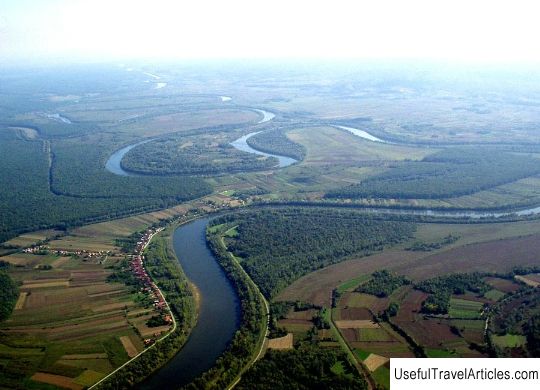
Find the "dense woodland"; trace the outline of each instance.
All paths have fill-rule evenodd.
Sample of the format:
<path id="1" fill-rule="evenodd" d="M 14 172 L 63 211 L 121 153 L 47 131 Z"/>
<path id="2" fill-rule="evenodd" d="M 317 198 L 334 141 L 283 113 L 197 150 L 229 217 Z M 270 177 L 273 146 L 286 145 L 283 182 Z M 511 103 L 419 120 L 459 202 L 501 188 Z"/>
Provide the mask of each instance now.
<path id="1" fill-rule="evenodd" d="M 269 350 L 261 360 L 257 361 L 255 365 L 245 373 L 237 387 L 239 389 L 266 389 L 270 390 L 279 389 L 291 389 L 306 390 L 310 389 L 359 390 L 367 388 L 365 381 L 358 376 L 355 369 L 349 366 L 346 358 L 341 351 L 329 349 L 323 349 L 313 345 L 305 344 L 296 349 L 285 351 L 277 351 Z M 347 366 L 348 372 L 338 373 L 335 367 L 340 363 Z"/>
<path id="2" fill-rule="evenodd" d="M 237 225 L 238 236 L 228 239 L 228 249 L 240 259 L 243 267 L 248 272 L 265 296 L 271 297 L 295 280 L 312 271 L 343 260 L 352 255 L 362 256 L 399 242 L 410 237 L 414 231 L 416 225 L 409 223 L 384 220 L 380 217 L 344 210 L 309 208 L 281 208 L 272 210 L 264 209 L 232 214 L 216 219 L 213 224 L 227 223 L 232 226 Z"/>
<path id="3" fill-rule="evenodd" d="M 84 144 L 90 140 L 80 139 L 71 139 L 53 142 L 52 150 L 54 156 L 51 179 L 51 185 L 53 193 L 88 198 L 146 198 L 145 203 L 156 204 L 177 203 L 181 201 L 206 194 L 210 191 L 210 187 L 200 178 L 133 177 L 114 175 L 104 169 L 105 162 L 113 148 L 89 148 Z M 111 140 L 105 136 L 93 140 L 94 142 L 107 143 Z"/>
<path id="4" fill-rule="evenodd" d="M 273 167 L 278 162 L 273 158 L 263 157 L 240 151 L 230 145 L 228 137 L 223 133 L 207 132 L 209 133 L 192 136 L 181 136 L 156 140 L 139 146 L 128 152 L 122 161 L 122 167 L 127 170 L 143 174 L 172 175 L 209 175 L 259 170 Z"/>
<path id="5" fill-rule="evenodd" d="M 426 157 L 421 161 L 396 163 L 387 171 L 362 181 L 361 183 L 329 191 L 326 195 L 327 198 L 396 198 L 435 199 L 467 195 L 508 183 L 540 173 L 540 166 L 537 159 L 524 155 L 513 154 L 485 148 L 479 149 L 450 148 Z"/>
<path id="6" fill-rule="evenodd" d="M 373 295 L 380 297 L 387 297 L 395 290 L 403 285 L 411 284 L 411 281 L 405 277 L 393 274 L 387 270 L 381 270 L 373 273 L 371 279 L 359 286 L 355 291 L 356 291 Z"/>
<path id="7" fill-rule="evenodd" d="M 19 295 L 18 286 L 6 272 L 0 269 L 0 321 L 4 320 L 10 316 L 14 308 Z"/>
<path id="8" fill-rule="evenodd" d="M 490 322 L 490 346 L 494 355 L 498 357 L 540 357 L 540 291 L 536 288 L 528 286 L 523 286 L 519 291 L 508 294 L 505 298 L 498 302 L 492 310 L 492 319 Z M 504 347 L 493 342 L 493 336 L 498 336 L 507 337 L 516 341 L 515 343 L 510 342 L 508 346 Z"/>
<path id="9" fill-rule="evenodd" d="M 292 141 L 286 136 L 286 132 L 291 129 L 274 129 L 269 131 L 265 131 L 248 138 L 246 142 L 253 148 L 263 152 L 285 156 L 301 161 L 305 157 L 306 151 L 303 146 Z"/>
<path id="10" fill-rule="evenodd" d="M 116 218 L 135 212 L 142 212 L 173 205 L 185 200 L 204 195 L 210 192 L 210 186 L 201 179 L 195 178 L 186 178 L 179 180 L 158 177 L 140 178 L 120 177 L 105 171 L 100 163 L 105 157 L 99 149 L 85 146 L 80 139 L 59 141 L 57 147 L 53 146 L 54 160 L 51 178 L 49 176 L 48 145 L 46 141 L 28 141 L 19 139 L 15 132 L 4 129 L 0 131 L 0 153 L 2 160 L 0 167 L 0 181 L 2 188 L 0 195 L 0 243 L 21 232 L 36 230 L 52 226 L 62 228 L 109 218 Z M 49 180 L 53 181 L 49 189 Z"/>

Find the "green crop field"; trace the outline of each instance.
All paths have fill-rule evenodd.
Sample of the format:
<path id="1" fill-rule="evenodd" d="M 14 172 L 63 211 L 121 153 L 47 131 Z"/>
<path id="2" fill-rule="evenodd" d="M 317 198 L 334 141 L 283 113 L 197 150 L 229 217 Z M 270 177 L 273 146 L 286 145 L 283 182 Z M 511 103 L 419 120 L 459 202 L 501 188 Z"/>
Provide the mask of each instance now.
<path id="1" fill-rule="evenodd" d="M 492 338 L 493 342 L 498 346 L 502 347 L 503 348 L 509 348 L 518 347 L 524 345 L 526 341 L 525 336 L 521 335 L 506 334 L 506 335 L 501 336 L 497 335 L 493 335 Z"/>
<path id="2" fill-rule="evenodd" d="M 477 318 L 480 316 L 483 304 L 479 302 L 465 300 L 457 298 L 451 298 L 450 301 L 449 315 L 453 318 L 470 318 L 472 319 Z"/>

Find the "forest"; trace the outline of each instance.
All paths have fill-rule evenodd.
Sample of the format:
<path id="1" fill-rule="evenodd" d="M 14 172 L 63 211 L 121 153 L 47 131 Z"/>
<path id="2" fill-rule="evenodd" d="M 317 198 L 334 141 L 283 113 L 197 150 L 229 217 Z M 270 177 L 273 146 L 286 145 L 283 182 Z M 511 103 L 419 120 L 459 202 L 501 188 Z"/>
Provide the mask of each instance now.
<path id="1" fill-rule="evenodd" d="M 305 156 L 306 152 L 305 147 L 292 141 L 286 136 L 286 132 L 291 129 L 287 128 L 272 129 L 274 130 L 265 131 L 248 138 L 246 142 L 253 148 L 266 153 L 275 154 L 292 158 L 301 161 Z"/>
<path id="2" fill-rule="evenodd" d="M 8 274 L 8 273 L 0 269 L 0 321 L 7 319 L 11 314 L 14 308 L 19 295 L 18 286 Z"/>
<path id="3" fill-rule="evenodd" d="M 237 225 L 238 236 L 227 238 L 227 244 L 230 251 L 240 259 L 242 265 L 258 286 L 266 297 L 271 297 L 298 278 L 314 270 L 339 262 L 352 255 L 361 256 L 380 250 L 387 246 L 395 244 L 409 238 L 415 230 L 415 225 L 407 222 L 392 221 L 354 211 L 297 207 L 293 208 L 261 209 L 227 215 L 213 221 L 214 226 L 225 222 L 232 226 Z"/>
<path id="4" fill-rule="evenodd" d="M 47 145 L 45 141 L 27 141 L 16 138 L 14 132 L 0 131 L 0 153 L 2 160 L 0 167 L 0 182 L 2 189 L 0 193 L 0 243 L 22 232 L 37 230 L 50 227 L 65 228 L 109 218 L 117 218 L 136 212 L 143 212 L 178 204 L 179 202 L 208 194 L 212 188 L 200 178 L 186 178 L 179 180 L 155 177 L 142 178 L 119 177 L 105 171 L 99 162 L 103 156 L 98 147 L 90 147 L 75 140 L 64 141 L 53 149 L 55 156 L 51 177 L 49 178 Z M 49 179 L 52 183 L 52 193 L 49 189 Z"/>
<path id="5" fill-rule="evenodd" d="M 506 298 L 501 300 L 492 310 L 493 316 L 490 326 L 490 345 L 496 357 L 540 357 L 540 293 L 537 288 L 527 286 L 523 286 L 520 290 L 508 295 Z"/>
<path id="6" fill-rule="evenodd" d="M 282 351 L 269 350 L 261 360 L 257 361 L 255 365 L 245 373 L 237 387 L 239 389 L 266 389 L 270 390 L 279 389 L 292 389 L 305 390 L 312 389 L 359 390 L 367 388 L 365 381 L 358 376 L 355 368 L 348 367 L 348 373 L 338 371 L 335 367 L 339 365 L 348 365 L 347 359 L 342 352 L 331 349 L 325 349 L 309 344 L 303 344 L 297 349 Z"/>
<path id="7" fill-rule="evenodd" d="M 387 270 L 381 270 L 373 273 L 371 279 L 359 286 L 355 291 L 368 294 L 374 295 L 382 298 L 391 295 L 392 292 L 403 285 L 407 285 L 411 283 L 411 281 L 405 277 L 393 274 Z"/>
<path id="8" fill-rule="evenodd" d="M 57 194 L 88 198 L 146 198 L 144 203 L 156 205 L 179 203 L 181 201 L 208 194 L 210 190 L 210 186 L 200 178 L 137 177 L 119 176 L 104 170 L 104 164 L 112 148 L 88 148 L 81 139 L 68 139 L 52 143 L 52 151 L 54 155 L 51 178 L 52 191 Z M 92 141 L 104 144 L 111 142 L 105 135 Z"/>
<path id="9" fill-rule="evenodd" d="M 328 191 L 325 197 L 330 198 L 394 198 L 417 199 L 437 199 L 471 194 L 505 184 L 540 173 L 540 166 L 537 159 L 529 156 L 509 153 L 483 147 L 482 149 L 462 148 L 449 148 L 428 156 L 419 161 L 394 162 L 387 171 L 364 180 L 360 183 Z"/>

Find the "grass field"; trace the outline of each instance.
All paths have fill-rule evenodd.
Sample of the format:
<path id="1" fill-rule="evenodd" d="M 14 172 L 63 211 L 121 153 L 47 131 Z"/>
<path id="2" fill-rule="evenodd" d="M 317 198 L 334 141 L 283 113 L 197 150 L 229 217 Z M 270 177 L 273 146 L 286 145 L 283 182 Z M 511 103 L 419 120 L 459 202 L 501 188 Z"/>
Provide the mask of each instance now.
<path id="1" fill-rule="evenodd" d="M 484 297 L 493 301 L 497 301 L 506 295 L 505 294 L 505 293 L 501 291 L 496 289 L 494 289 L 487 291 L 484 295 Z"/>
<path id="2" fill-rule="evenodd" d="M 390 389 L 390 372 L 389 368 L 383 365 L 374 371 L 372 374 L 376 382 L 384 388 L 386 389 Z"/>
<path id="3" fill-rule="evenodd" d="M 451 298 L 450 302 L 450 306 L 449 313 L 450 317 L 455 318 L 474 319 L 479 318 L 483 307 L 482 303 L 456 298 Z"/>
<path id="4" fill-rule="evenodd" d="M 494 344 L 502 348 L 510 348 L 517 347 L 521 346 L 525 344 L 526 340 L 525 336 L 521 335 L 506 334 L 502 336 L 498 335 L 492 335 L 492 340 Z"/>
<path id="5" fill-rule="evenodd" d="M 375 143 L 364 140 L 346 131 L 332 127 L 311 127 L 309 128 L 296 129 L 288 133 L 288 137 L 292 140 L 306 147 L 307 154 L 303 164 L 308 165 L 324 165 L 337 164 L 348 165 L 359 162 L 389 160 L 420 159 L 435 151 L 429 149 L 392 145 L 388 145 Z"/>
<path id="6" fill-rule="evenodd" d="M 353 290 L 361 284 L 369 280 L 372 277 L 369 275 L 362 275 L 347 281 L 341 284 L 337 287 L 337 291 L 342 294 L 342 293 Z"/>

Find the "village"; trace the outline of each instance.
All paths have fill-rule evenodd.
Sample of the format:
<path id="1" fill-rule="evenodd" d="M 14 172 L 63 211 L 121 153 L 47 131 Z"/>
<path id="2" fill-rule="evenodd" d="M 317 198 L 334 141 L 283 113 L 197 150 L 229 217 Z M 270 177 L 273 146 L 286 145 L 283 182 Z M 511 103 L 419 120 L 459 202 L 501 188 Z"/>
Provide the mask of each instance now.
<path id="1" fill-rule="evenodd" d="M 148 274 L 144 266 L 144 251 L 154 236 L 164 229 L 161 227 L 159 228 L 151 228 L 146 231 L 137 242 L 134 253 L 132 256 L 130 263 L 130 268 L 142 285 L 141 292 L 148 295 L 152 301 L 155 309 L 161 313 L 164 323 L 170 326 L 174 321 L 171 312 L 160 290 Z M 155 338 L 159 337 L 161 333 L 155 333 L 153 338 L 144 339 L 145 346 L 151 345 L 155 342 Z"/>

